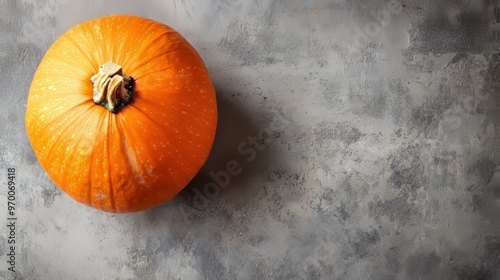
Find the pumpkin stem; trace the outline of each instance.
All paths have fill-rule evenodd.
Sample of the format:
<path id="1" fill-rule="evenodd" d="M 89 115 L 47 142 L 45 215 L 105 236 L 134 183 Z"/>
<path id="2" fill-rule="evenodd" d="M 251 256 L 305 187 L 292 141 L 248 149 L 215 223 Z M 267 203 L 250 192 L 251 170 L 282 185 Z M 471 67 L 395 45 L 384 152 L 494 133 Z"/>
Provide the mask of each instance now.
<path id="1" fill-rule="evenodd" d="M 107 62 L 99 68 L 98 73 L 92 76 L 90 80 L 93 85 L 93 99 L 94 103 L 103 106 L 113 113 L 117 113 L 126 105 L 131 101 L 133 91 L 132 90 L 134 83 L 134 79 L 126 74 L 123 74 L 122 67 L 112 62 Z"/>

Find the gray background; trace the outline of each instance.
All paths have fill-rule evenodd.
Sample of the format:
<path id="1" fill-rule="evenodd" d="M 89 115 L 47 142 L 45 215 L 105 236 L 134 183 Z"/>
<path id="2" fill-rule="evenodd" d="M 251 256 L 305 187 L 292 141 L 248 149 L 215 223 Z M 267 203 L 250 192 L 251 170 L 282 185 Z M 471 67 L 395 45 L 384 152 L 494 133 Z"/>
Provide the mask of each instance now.
<path id="1" fill-rule="evenodd" d="M 389 0 L 239 1 L 105 1 L 63 0 L 54 1 L 0 0 L 0 71 L 1 105 L 0 165 L 3 170 L 0 217 L 6 224 L 6 168 L 16 167 L 18 188 L 17 279 L 500 279 L 500 175 L 494 175 L 499 161 L 499 71 L 500 5 L 493 0 L 401 1 L 402 9 Z M 45 51 L 59 35 L 77 23 L 100 16 L 129 13 L 161 21 L 180 31 L 198 50 L 207 64 L 217 91 L 220 114 L 218 135 L 208 162 L 191 184 L 175 199 L 150 211 L 124 215 L 103 213 L 77 203 L 57 189 L 41 169 L 27 139 L 24 124 L 25 105 L 32 76 Z M 230 184 L 206 201 L 194 195 L 212 180 L 209 172 L 220 172 L 231 159 L 241 164 L 242 174 L 230 177 Z M 7 228 L 0 225 L 0 279 L 12 279 L 13 274 L 6 272 Z M 250 137 L 254 137 L 265 136 L 265 147 L 254 148 L 255 157 L 238 149 L 239 144 L 248 149 Z"/>

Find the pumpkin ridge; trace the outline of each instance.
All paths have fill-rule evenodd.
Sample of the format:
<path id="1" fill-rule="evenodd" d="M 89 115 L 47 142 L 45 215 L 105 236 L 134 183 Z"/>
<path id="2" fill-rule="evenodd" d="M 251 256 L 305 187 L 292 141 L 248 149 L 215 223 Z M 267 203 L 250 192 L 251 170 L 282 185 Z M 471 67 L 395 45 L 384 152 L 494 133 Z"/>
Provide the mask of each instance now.
<path id="1" fill-rule="evenodd" d="M 96 69 L 96 65 L 94 64 L 94 60 L 89 57 L 89 55 L 81 48 L 80 44 L 76 42 L 75 38 L 72 37 L 74 36 L 70 36 L 66 35 L 66 36 L 63 35 L 64 40 L 68 40 L 74 48 L 81 52 L 82 57 L 86 59 L 90 66 L 91 66 Z M 59 56 L 56 56 L 56 58 L 59 58 Z M 57 46 L 57 47 L 61 44 L 55 46 Z M 95 55 L 94 53 L 91 55 Z M 94 36 L 89 36 L 92 37 Z"/>
<path id="2" fill-rule="evenodd" d="M 143 115 L 156 126 L 157 126 L 158 130 L 158 133 L 163 136 L 163 139 L 168 139 L 169 137 L 168 133 L 166 131 L 166 127 L 156 122 L 156 120 L 151 117 L 145 112 L 134 106 L 137 110 L 137 112 L 138 112 Z M 169 174 L 169 178 L 173 178 L 172 174 Z M 139 133 L 139 137 L 141 137 Z M 184 173 L 183 171 L 182 173 Z M 177 160 L 176 161 L 177 163 Z"/>
<path id="3" fill-rule="evenodd" d="M 88 106 L 90 107 L 81 112 L 83 121 L 74 124 L 82 129 L 78 133 L 79 138 L 75 140 L 77 149 L 81 149 L 81 143 L 87 143 L 90 141 L 95 142 L 99 141 L 99 133 L 95 132 L 90 134 L 96 137 L 93 139 L 88 139 L 85 133 L 83 133 L 83 130 L 87 129 L 86 126 L 95 126 L 93 131 L 97 131 L 101 130 L 102 125 L 102 121 L 98 121 L 103 119 L 103 114 L 100 114 L 94 110 L 94 112 L 90 114 L 93 117 L 89 118 L 90 117 L 83 118 L 87 112 L 92 110 L 93 106 Z M 82 156 L 89 156 L 87 161 L 89 164 L 87 174 L 88 177 L 86 183 L 82 188 L 87 188 L 87 196 L 85 197 L 79 193 L 75 199 L 81 202 L 89 205 L 95 207 L 92 199 L 93 195 L 92 182 L 94 167 L 93 169 L 94 153 L 93 149 L 92 151 L 89 151 L 88 155 L 79 155 Z M 64 181 L 71 180 L 71 178 L 65 177 L 63 179 Z M 74 197 L 74 194 L 70 196 Z"/>
<path id="4" fill-rule="evenodd" d="M 98 165 L 99 163 L 102 164 L 102 162 L 97 162 L 98 164 L 96 164 L 94 160 L 96 152 L 92 151 L 94 152 L 90 153 L 91 157 L 89 172 L 90 179 L 89 182 L 89 191 L 90 199 L 89 201 L 91 206 L 99 208 L 100 207 L 96 206 L 94 192 L 95 194 L 96 187 L 100 187 L 96 184 L 95 185 L 93 174 L 94 176 L 93 170 L 98 170 L 94 172 L 102 172 L 101 168 L 102 167 Z M 103 116 L 99 116 L 95 117 L 99 120 L 97 127 L 96 126 L 96 131 L 108 131 L 103 127 L 107 126 L 105 124 L 107 120 L 107 116 L 109 116 L 109 113 L 105 112 Z M 103 137 L 104 137 L 101 133 L 97 133 L 95 134 L 96 138 L 94 140 L 95 143 L 102 143 L 103 141 Z M 104 140 L 108 139 L 106 137 Z M 93 166 L 96 165 L 98 166 Z"/>
<path id="5" fill-rule="evenodd" d="M 138 19 L 133 16 L 125 15 L 119 15 L 114 17 L 124 19 L 120 26 L 125 28 L 117 28 L 113 20 L 106 18 L 97 19 L 91 27 L 90 34 L 96 34 L 92 36 L 95 47 L 99 54 L 98 58 L 96 60 L 100 62 L 113 61 L 127 68 L 130 59 L 134 60 L 134 58 L 138 53 L 136 49 L 137 40 L 129 40 L 128 37 L 140 38 L 147 30 L 140 30 L 139 32 L 123 27 L 126 26 L 135 26 Z M 123 50 L 131 50 L 132 55 L 125 55 L 122 57 Z M 119 40 L 115 40 L 114 38 L 120 38 Z M 103 49 L 103 42 L 105 47 Z"/>
<path id="6" fill-rule="evenodd" d="M 75 68 L 77 68 L 77 69 L 82 67 L 82 65 L 80 64 L 75 63 L 73 59 L 69 57 L 63 56 L 59 56 L 51 58 L 54 62 L 61 63 L 65 63 L 69 64 Z M 73 77 L 70 78 L 73 79 L 77 81 L 87 81 L 84 79 L 80 79 Z M 93 65 L 90 62 L 89 60 L 89 65 Z M 67 79 L 70 77 L 64 77 Z M 78 74 L 76 73 L 71 73 L 74 74 Z"/>
<path id="7" fill-rule="evenodd" d="M 69 121 L 66 117 L 65 121 L 67 122 L 61 127 L 57 130 L 61 132 L 54 141 L 50 141 L 51 145 L 49 149 L 41 159 L 41 163 L 46 163 L 42 165 L 44 169 L 50 169 L 55 167 L 48 163 L 53 162 L 52 157 L 57 154 L 53 152 L 55 148 L 57 148 L 59 143 L 63 137 L 67 136 L 68 132 L 68 127 L 74 126 L 73 120 Z M 63 173 L 58 176 L 54 178 L 60 188 L 65 191 L 67 189 L 64 183 L 61 182 L 67 182 L 67 172 L 72 171 L 66 168 Z M 42 137 L 42 143 L 48 144 L 46 143 L 50 142 L 45 139 L 44 141 Z M 69 161 L 71 161 L 73 156 L 68 157 L 64 157 Z M 47 126 L 53 124 L 54 121 L 50 121 Z M 78 143 L 82 140 L 75 141 Z M 45 137 L 49 137 L 45 134 L 44 135 Z M 77 151 L 77 148 L 72 150 Z M 39 131 L 43 131 L 46 129 L 44 129 Z M 51 178 L 54 175 L 50 175 Z"/>
<path id="8" fill-rule="evenodd" d="M 100 27 L 100 31 L 103 36 L 105 35 L 111 37 L 104 39 L 110 41 L 107 51 L 109 57 L 103 58 L 103 61 L 114 61 L 125 67 L 128 66 L 129 59 L 134 59 L 133 57 L 139 53 L 136 48 L 137 40 L 130 40 L 129 37 L 138 38 L 145 35 L 148 30 L 140 28 L 138 32 L 134 27 L 133 29 L 125 28 L 125 26 L 134 26 L 141 21 L 137 17 L 129 15 L 117 15 L 114 20 L 123 19 L 123 22 L 117 26 L 113 20 L 105 18 L 99 22 Z M 124 55 L 123 50 L 131 50 L 132 55 Z M 115 40 L 114 38 L 120 38 L 119 40 Z"/>
<path id="9" fill-rule="evenodd" d="M 150 202 L 146 202 L 147 196 L 144 196 L 144 193 L 149 192 L 151 197 L 155 201 L 154 206 L 161 204 L 161 200 L 169 198 L 168 189 L 174 189 L 178 190 L 183 186 L 180 186 L 167 165 L 169 165 L 176 158 L 171 155 L 166 155 L 161 161 L 156 159 L 149 163 L 155 172 L 150 174 L 147 170 L 148 167 L 139 165 L 139 163 L 143 162 L 143 158 L 154 157 L 158 153 L 150 146 L 146 146 L 142 143 L 148 143 L 148 139 L 142 137 L 140 131 L 128 129 L 125 130 L 121 129 L 121 134 L 123 137 L 123 141 L 120 141 L 121 148 L 121 156 L 127 159 L 131 171 L 129 174 L 133 174 L 134 182 L 127 191 L 136 194 L 135 196 L 138 200 L 138 204 L 149 204 L 154 205 Z M 125 122 L 119 125 L 128 127 L 125 118 L 120 119 Z M 136 153 L 137 146 L 142 147 L 140 152 L 141 156 Z M 130 143 L 130 139 L 136 139 L 135 143 Z M 124 206 L 132 209 L 132 203 L 130 202 L 130 206 Z M 162 194 L 160 198 L 157 197 L 158 194 Z M 124 200 L 121 196 L 119 200 Z M 138 205 L 133 206 L 138 208 Z"/>
<path id="10" fill-rule="evenodd" d="M 129 104 L 131 105 L 129 106 L 134 108 L 143 115 L 150 120 L 153 124 L 157 126 L 157 127 L 161 132 L 164 128 L 164 126 L 156 122 L 156 120 L 150 116 L 145 112 L 138 107 L 133 104 Z"/>
<path id="11" fill-rule="evenodd" d="M 85 58 L 86 61 L 88 65 L 86 66 L 94 68 L 94 64 L 93 66 L 91 59 L 88 56 L 88 55 L 84 53 L 81 47 L 74 39 L 69 36 L 67 36 L 63 39 L 68 42 L 68 46 L 69 45 L 80 52 L 81 57 Z M 69 56 L 54 56 L 50 59 L 52 59 L 55 61 L 64 61 L 62 62 L 68 63 L 72 65 L 77 69 L 82 68 L 82 64 L 77 64 L 73 58 Z M 56 48 L 60 47 L 64 41 L 57 45 L 56 44 Z"/>
<path id="12" fill-rule="evenodd" d="M 73 164 L 75 159 L 77 159 L 82 155 L 78 155 L 80 152 L 80 145 L 81 143 L 86 141 L 85 137 L 83 134 L 79 134 L 78 138 L 74 140 L 75 144 L 73 147 L 71 154 L 67 157 L 68 159 L 69 164 Z M 74 171 L 70 168 L 67 168 L 61 175 L 62 180 L 66 182 L 69 178 L 68 173 Z M 62 190 L 68 189 L 64 186 L 60 186 Z M 82 200 L 82 197 L 80 195 L 79 200 Z M 89 170 L 89 174 L 91 174 L 91 170 Z M 92 156 L 92 153 L 90 153 L 90 156 Z"/>
<path id="13" fill-rule="evenodd" d="M 89 154 L 90 160 L 89 158 L 89 163 L 88 182 L 88 195 L 86 204 L 91 205 L 89 206 L 94 207 L 92 201 L 92 195 L 93 191 L 92 184 L 93 166 L 94 157 L 94 153 L 93 152 Z M 82 137 L 84 137 L 83 134 Z"/>
<path id="14" fill-rule="evenodd" d="M 161 69 L 154 72 L 151 72 L 141 73 L 141 71 L 137 71 L 138 68 L 143 68 L 145 64 L 146 65 L 152 61 L 157 60 L 159 56 L 155 56 L 147 59 L 146 60 L 136 64 L 136 65 L 130 72 L 130 73 L 134 73 L 139 72 L 139 75 L 134 75 L 136 80 L 136 81 L 141 79 L 146 76 L 158 72 L 164 71 L 164 69 Z M 145 72 L 143 69 L 142 72 Z"/>
<path id="15" fill-rule="evenodd" d="M 61 120 L 62 119 L 67 119 L 66 113 L 67 114 L 72 110 L 73 110 L 78 107 L 82 106 L 86 103 L 90 103 L 91 102 L 90 100 L 86 100 L 73 107 L 70 108 L 65 111 L 61 112 L 60 114 L 44 124 L 44 126 L 39 128 L 39 131 L 44 131 L 49 128 L 48 127 L 53 125 L 54 122 L 57 122 Z M 83 114 L 91 109 L 95 104 L 93 102 L 80 114 Z M 67 126 L 65 127 L 66 129 L 67 127 Z M 70 124 L 67 125 L 69 126 Z"/>
<path id="16" fill-rule="evenodd" d="M 126 158 L 126 162 L 129 167 L 131 171 L 131 172 L 136 180 L 136 182 L 139 182 L 138 177 L 140 181 L 145 182 L 140 173 L 139 166 L 135 153 L 136 153 L 130 145 L 129 145 L 127 137 L 123 137 L 121 141 L 120 140 L 120 145 L 122 149 L 122 154 L 120 155 L 124 158 Z M 131 187 L 136 188 L 138 188 L 137 187 L 136 183 Z M 121 136 L 123 132 L 124 131 L 120 131 Z"/>
<path id="17" fill-rule="evenodd" d="M 121 135 L 123 135 L 125 140 L 126 139 L 141 139 L 141 141 L 148 141 L 145 139 L 143 139 L 141 133 L 140 133 L 135 130 L 125 130 L 120 127 L 130 127 L 132 126 L 125 124 L 129 121 L 128 120 L 127 118 L 122 116 L 121 118 L 116 118 L 119 119 L 119 127 Z M 162 135 L 163 139 L 168 139 L 168 134 L 165 132 L 164 127 L 162 127 L 153 119 L 143 112 L 134 106 L 130 107 L 135 107 L 136 111 L 143 115 L 155 125 L 157 126 L 159 135 Z M 170 173 L 168 174 L 169 180 L 174 180 L 174 176 Z M 130 147 L 131 146 L 127 144 L 127 148 L 132 149 L 132 147 Z M 133 134 L 133 137 L 128 137 L 126 136 L 130 136 L 130 134 Z M 149 149 L 148 147 L 148 152 L 150 152 Z"/>
<path id="18" fill-rule="evenodd" d="M 140 180 L 137 181 L 141 184 L 145 184 L 145 181 L 140 171 L 139 166 L 135 152 L 126 140 L 126 138 L 124 138 L 122 142 L 123 147 L 125 151 L 125 156 L 127 160 L 127 162 L 135 176 Z"/>
<path id="19" fill-rule="evenodd" d="M 141 57 L 143 56 L 145 52 L 149 51 L 148 45 L 155 43 L 169 33 L 170 32 L 166 31 L 160 33 L 154 37 L 151 41 L 145 42 L 143 44 L 140 48 L 134 51 L 135 56 L 129 56 L 124 59 L 123 62 L 124 67 L 129 65 L 133 63 L 128 62 L 130 59 L 134 59 L 137 57 Z M 157 59 L 157 55 L 149 57 L 144 61 L 140 61 L 139 63 L 135 63 L 133 68 L 131 66 L 130 73 L 136 72 L 137 68 L 139 68 L 144 67 L 143 63 L 152 61 L 153 60 Z"/>
<path id="20" fill-rule="evenodd" d="M 111 60 L 112 58 L 109 53 L 109 43 L 103 41 L 107 36 L 103 30 L 106 30 L 106 25 L 105 27 L 102 20 L 97 20 L 91 25 L 85 28 L 89 29 L 84 31 L 91 36 L 88 37 L 92 38 L 92 44 L 91 48 L 95 49 L 94 56 L 95 54 L 95 62 L 100 63 L 98 62 L 103 62 Z M 101 65 L 95 65 L 97 69 Z"/>
<path id="21" fill-rule="evenodd" d="M 58 143 L 61 142 L 61 137 L 66 136 L 66 135 L 68 132 L 68 128 L 72 126 L 73 125 L 70 120 L 68 122 L 66 117 L 66 122 L 62 128 L 62 130 L 60 126 L 58 130 L 61 131 L 59 135 L 57 135 L 56 139 L 53 140 L 55 141 L 50 141 L 51 143 L 51 145 L 45 156 L 46 161 L 47 160 L 53 155 L 55 155 L 55 153 L 53 153 L 53 151 L 57 146 L 58 148 Z M 45 133 L 41 132 L 45 137 L 50 137 Z M 50 142 L 45 139 L 41 138 L 43 139 L 45 143 Z M 52 124 L 53 122 L 51 121 L 47 124 Z"/>
<path id="22" fill-rule="evenodd" d="M 187 55 L 189 58 L 187 59 L 193 59 L 193 48 L 183 37 L 178 37 L 176 42 L 170 42 L 169 47 L 165 49 L 159 50 L 158 53 L 139 63 L 133 69 L 134 74 L 137 68 L 142 68 L 150 62 L 155 60 L 162 59 L 164 62 L 161 68 L 154 71 L 147 71 L 143 70 L 139 75 L 135 75 L 135 79 L 140 79 L 146 76 L 151 75 L 168 70 L 175 70 L 172 66 L 171 60 L 172 61 L 176 60 L 174 59 L 185 60 Z M 170 49 L 175 49 L 179 48 L 175 45 L 182 45 L 183 43 L 189 45 L 189 51 L 185 49 L 181 51 L 177 50 L 172 52 Z"/>
<path id="23" fill-rule="evenodd" d="M 110 144 L 110 135 L 113 135 L 112 130 L 113 125 L 112 122 L 111 118 L 114 118 L 114 114 L 107 114 L 107 117 L 106 117 L 108 125 L 106 136 L 107 156 L 108 177 L 109 185 L 109 197 L 105 200 L 109 201 L 111 205 L 110 204 L 111 209 L 116 210 L 115 199 L 114 201 L 115 196 L 113 184 L 113 180 L 112 175 L 113 177 L 112 168 L 112 160 L 110 155 L 111 149 L 112 148 Z"/>

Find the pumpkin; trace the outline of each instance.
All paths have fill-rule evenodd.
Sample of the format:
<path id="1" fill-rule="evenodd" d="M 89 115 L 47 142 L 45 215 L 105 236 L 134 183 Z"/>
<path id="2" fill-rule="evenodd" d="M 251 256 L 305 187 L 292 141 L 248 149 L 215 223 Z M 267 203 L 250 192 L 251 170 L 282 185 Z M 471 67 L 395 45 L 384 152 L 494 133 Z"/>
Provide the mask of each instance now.
<path id="1" fill-rule="evenodd" d="M 35 154 L 44 170 L 57 186 L 78 202 L 108 212 L 122 213 L 146 210 L 166 202 L 178 194 L 193 178 L 201 168 L 207 158 L 214 140 L 217 121 L 217 108 L 214 88 L 205 65 L 200 56 L 184 37 L 167 25 L 142 17 L 127 15 L 116 15 L 91 20 L 75 26 L 59 37 L 47 51 L 36 71 L 29 91 L 25 121 L 27 133 Z"/>

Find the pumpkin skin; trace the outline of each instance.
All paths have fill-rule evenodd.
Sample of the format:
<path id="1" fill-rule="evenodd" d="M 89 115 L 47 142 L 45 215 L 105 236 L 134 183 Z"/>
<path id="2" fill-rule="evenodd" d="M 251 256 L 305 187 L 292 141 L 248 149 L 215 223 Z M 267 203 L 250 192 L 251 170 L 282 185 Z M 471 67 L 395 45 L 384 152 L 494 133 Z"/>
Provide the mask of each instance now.
<path id="1" fill-rule="evenodd" d="M 78 202 L 108 212 L 122 213 L 146 210 L 159 205 L 173 198 L 190 182 L 206 161 L 214 140 L 217 121 L 217 109 L 215 91 L 204 63 L 198 53 L 178 32 L 163 24 L 149 19 L 128 15 L 119 15 L 94 19 L 75 26 L 58 38 L 45 54 L 34 76 L 29 93 L 25 121 L 28 136 L 34 151 L 42 167 L 57 186 Z M 123 73 L 132 77 L 134 81 L 132 100 L 116 113 L 94 103 L 91 77 L 99 72 L 99 67 L 107 62 L 112 62 L 122 66 Z"/>

